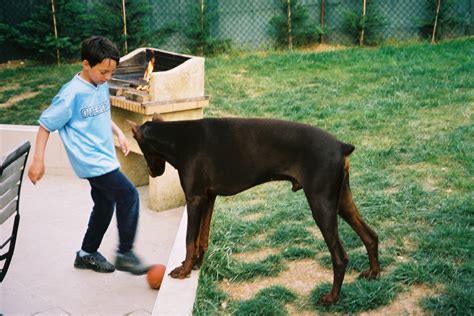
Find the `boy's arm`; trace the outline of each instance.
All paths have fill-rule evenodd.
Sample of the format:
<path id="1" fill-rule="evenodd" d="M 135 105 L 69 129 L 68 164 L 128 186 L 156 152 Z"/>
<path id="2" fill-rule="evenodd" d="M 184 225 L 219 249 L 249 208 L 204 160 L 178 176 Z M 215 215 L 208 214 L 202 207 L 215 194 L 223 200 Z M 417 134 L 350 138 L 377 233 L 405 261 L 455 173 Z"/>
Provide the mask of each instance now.
<path id="1" fill-rule="evenodd" d="M 113 135 L 114 133 L 117 137 L 122 151 L 125 156 L 127 156 L 130 150 L 128 141 L 121 129 L 112 121 L 112 127 Z"/>
<path id="2" fill-rule="evenodd" d="M 44 159 L 46 146 L 49 138 L 50 132 L 42 126 L 40 124 L 37 134 L 36 139 L 35 150 L 32 163 L 29 168 L 28 172 L 28 176 L 33 184 L 40 180 L 43 176 L 45 171 Z"/>

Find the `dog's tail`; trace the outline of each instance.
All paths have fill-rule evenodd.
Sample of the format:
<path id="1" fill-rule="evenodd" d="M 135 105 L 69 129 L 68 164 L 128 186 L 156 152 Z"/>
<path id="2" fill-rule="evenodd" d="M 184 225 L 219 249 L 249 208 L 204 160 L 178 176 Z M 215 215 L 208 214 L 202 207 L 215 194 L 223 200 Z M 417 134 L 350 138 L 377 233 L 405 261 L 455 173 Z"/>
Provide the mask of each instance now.
<path id="1" fill-rule="evenodd" d="M 355 149 L 355 148 L 356 147 L 351 144 L 341 142 L 341 148 L 342 154 L 346 157 L 350 155 Z"/>

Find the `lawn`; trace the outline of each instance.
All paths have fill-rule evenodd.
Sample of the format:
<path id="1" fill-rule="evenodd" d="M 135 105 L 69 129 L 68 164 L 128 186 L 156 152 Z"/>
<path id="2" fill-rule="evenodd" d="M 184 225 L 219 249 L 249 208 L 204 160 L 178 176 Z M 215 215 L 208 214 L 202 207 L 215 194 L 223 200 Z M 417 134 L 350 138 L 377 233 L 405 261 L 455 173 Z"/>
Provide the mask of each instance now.
<path id="1" fill-rule="evenodd" d="M 413 44 L 318 53 L 305 51 L 234 54 L 206 59 L 206 91 L 212 98 L 204 116 L 269 117 L 303 122 L 325 128 L 341 140 L 356 145 L 356 150 L 351 156 L 351 184 L 354 200 L 365 220 L 379 234 L 382 277 L 375 281 L 358 280 L 357 275 L 368 267 L 365 250 L 355 234 L 343 221 L 339 221 L 339 230 L 350 260 L 339 304 L 322 308 L 315 303 L 320 294 L 328 290 L 332 281 L 332 270 L 328 251 L 314 223 L 302 192 L 293 193 L 289 182 L 275 182 L 262 185 L 232 197 L 219 197 L 216 202 L 209 250 L 201 274 L 194 314 L 277 315 L 315 313 L 356 313 L 367 311 L 379 314 L 402 314 L 408 310 L 443 315 L 474 315 L 473 170 L 474 39 L 469 38 L 435 44 Z M 80 65 L 43 66 L 28 64 L 16 68 L 0 67 L 0 124 L 36 124 L 36 119 L 63 83 L 80 70 Z"/>

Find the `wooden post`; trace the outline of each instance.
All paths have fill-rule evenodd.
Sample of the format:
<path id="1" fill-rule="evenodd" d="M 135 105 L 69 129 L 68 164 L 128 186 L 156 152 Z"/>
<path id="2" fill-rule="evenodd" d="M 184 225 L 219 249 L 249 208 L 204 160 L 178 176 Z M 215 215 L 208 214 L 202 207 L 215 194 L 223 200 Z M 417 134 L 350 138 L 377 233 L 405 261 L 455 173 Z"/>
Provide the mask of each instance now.
<path id="1" fill-rule="evenodd" d="M 292 17 L 291 4 L 291 0 L 287 0 L 287 16 L 288 34 L 288 47 L 291 51 L 293 47 L 292 22 Z"/>
<path id="2" fill-rule="evenodd" d="M 128 52 L 128 41 L 127 36 L 128 36 L 127 32 L 126 15 L 126 7 L 125 0 L 122 0 L 122 12 L 123 26 L 124 44 L 124 53 L 127 54 Z"/>
<path id="3" fill-rule="evenodd" d="M 436 0 L 437 2 L 436 12 L 435 16 L 435 20 L 434 24 L 433 29 L 431 40 L 431 44 L 434 44 L 436 41 L 436 36 L 437 26 L 439 14 L 441 4 L 441 0 Z"/>
<path id="4" fill-rule="evenodd" d="M 325 0 L 320 0 L 320 7 L 321 5 L 320 12 L 320 27 L 322 32 L 324 31 L 325 25 Z M 320 33 L 320 44 L 323 44 L 324 42 L 324 33 Z"/>
<path id="5" fill-rule="evenodd" d="M 60 54 L 58 44 L 58 34 L 57 27 L 56 16 L 55 5 L 54 0 L 51 0 L 52 16 L 53 20 L 53 24 L 54 34 L 56 41 L 56 54 L 57 64 L 59 67 L 60 63 Z"/>
<path id="6" fill-rule="evenodd" d="M 362 46 L 364 42 L 365 25 L 365 21 L 362 26 L 362 28 L 359 40 L 359 45 Z M 362 19 L 364 20 L 366 16 L 366 0 L 363 0 L 362 6 L 363 4 L 362 13 Z"/>
<path id="7" fill-rule="evenodd" d="M 205 15 L 204 17 L 205 11 L 205 0 L 200 0 L 200 20 L 201 32 L 205 32 L 204 25 L 204 21 Z M 203 56 L 204 56 L 204 48 L 201 44 L 200 51 L 200 55 Z"/>

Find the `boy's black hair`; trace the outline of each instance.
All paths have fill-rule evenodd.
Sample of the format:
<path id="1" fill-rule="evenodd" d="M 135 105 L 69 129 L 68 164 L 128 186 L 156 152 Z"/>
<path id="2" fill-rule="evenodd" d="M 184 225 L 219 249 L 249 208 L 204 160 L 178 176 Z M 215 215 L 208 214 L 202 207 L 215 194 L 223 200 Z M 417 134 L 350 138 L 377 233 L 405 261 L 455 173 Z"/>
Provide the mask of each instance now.
<path id="1" fill-rule="evenodd" d="M 100 63 L 105 59 L 111 59 L 116 61 L 118 66 L 120 58 L 120 54 L 118 48 L 108 39 L 104 37 L 98 36 L 92 36 L 82 42 L 81 53 L 81 60 L 87 60 L 92 68 L 93 67 Z"/>

